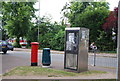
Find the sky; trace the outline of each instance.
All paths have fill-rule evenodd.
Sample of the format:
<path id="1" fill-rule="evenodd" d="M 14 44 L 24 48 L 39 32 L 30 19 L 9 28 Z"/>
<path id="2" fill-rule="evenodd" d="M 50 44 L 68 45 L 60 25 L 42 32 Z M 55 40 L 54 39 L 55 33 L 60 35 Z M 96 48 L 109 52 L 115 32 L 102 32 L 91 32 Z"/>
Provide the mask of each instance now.
<path id="1" fill-rule="evenodd" d="M 60 14 L 61 10 L 67 1 L 68 2 L 70 1 L 68 0 L 41 0 L 35 4 L 34 7 L 37 9 L 41 8 L 40 9 L 40 12 L 36 12 L 36 15 L 40 14 L 39 15 L 40 17 L 47 16 L 47 17 L 51 17 L 52 18 L 52 22 L 56 21 L 59 22 L 60 22 L 60 18 L 62 17 L 62 14 Z M 118 7 L 118 4 L 119 0 L 105 0 L 110 3 L 110 9 L 111 11 L 115 8 L 113 7 Z M 38 6 L 40 5 L 40 7 Z M 40 1 L 40 4 L 39 3 Z"/>

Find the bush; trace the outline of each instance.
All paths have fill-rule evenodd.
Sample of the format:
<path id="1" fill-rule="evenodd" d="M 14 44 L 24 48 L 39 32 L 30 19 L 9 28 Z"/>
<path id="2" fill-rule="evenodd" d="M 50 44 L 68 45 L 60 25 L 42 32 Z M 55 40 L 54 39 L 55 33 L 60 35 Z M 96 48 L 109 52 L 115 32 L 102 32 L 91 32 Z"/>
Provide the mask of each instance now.
<path id="1" fill-rule="evenodd" d="M 16 43 L 17 42 L 13 43 L 13 46 L 16 48 L 21 48 L 21 45 Z"/>
<path id="2" fill-rule="evenodd" d="M 115 48 L 115 44 L 112 39 L 112 36 L 107 34 L 107 33 L 103 31 L 99 31 L 100 33 L 99 37 L 97 39 L 96 44 L 99 50 L 102 51 L 113 51 L 117 48 Z"/>
<path id="3" fill-rule="evenodd" d="M 63 51 L 64 49 L 64 34 L 65 34 L 63 30 L 61 30 L 56 34 L 55 35 L 50 43 L 52 49 Z"/>

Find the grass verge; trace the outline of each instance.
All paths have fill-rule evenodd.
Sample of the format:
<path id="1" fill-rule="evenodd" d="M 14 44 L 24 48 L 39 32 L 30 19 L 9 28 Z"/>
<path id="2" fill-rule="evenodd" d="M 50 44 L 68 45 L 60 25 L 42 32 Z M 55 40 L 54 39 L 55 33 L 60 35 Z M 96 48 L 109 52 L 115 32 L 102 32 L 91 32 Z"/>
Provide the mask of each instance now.
<path id="1" fill-rule="evenodd" d="M 79 80 L 82 81 L 116 81 L 116 79 L 97 79 L 95 80 Z"/>
<path id="2" fill-rule="evenodd" d="M 116 51 L 100 51 L 97 53 L 105 53 L 112 54 L 116 54 L 118 52 Z"/>
<path id="3" fill-rule="evenodd" d="M 99 71 L 89 71 L 78 73 L 68 72 L 60 70 L 57 70 L 49 68 L 34 67 L 28 66 L 20 66 L 22 67 L 17 67 L 14 69 L 2 75 L 5 76 L 15 76 L 13 75 L 18 76 L 40 76 L 55 77 L 64 77 L 62 76 L 67 77 L 68 75 L 68 77 L 73 76 L 77 76 L 84 75 L 82 76 L 86 75 L 90 75 L 93 74 L 94 75 L 99 74 L 103 74 L 107 72 Z"/>

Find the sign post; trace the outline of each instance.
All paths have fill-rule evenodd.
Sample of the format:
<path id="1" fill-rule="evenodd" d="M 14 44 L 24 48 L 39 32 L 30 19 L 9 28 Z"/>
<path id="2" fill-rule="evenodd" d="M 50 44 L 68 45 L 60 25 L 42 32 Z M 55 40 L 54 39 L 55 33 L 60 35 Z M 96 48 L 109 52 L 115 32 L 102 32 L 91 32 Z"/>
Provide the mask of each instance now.
<path id="1" fill-rule="evenodd" d="M 94 66 L 96 66 L 96 51 L 94 49 Z"/>
<path id="2" fill-rule="evenodd" d="M 118 11 L 118 35 L 117 46 L 118 44 L 117 49 L 117 53 L 118 57 L 116 58 L 118 58 L 118 62 L 117 73 L 117 81 L 120 81 L 120 2 L 119 0 Z"/>

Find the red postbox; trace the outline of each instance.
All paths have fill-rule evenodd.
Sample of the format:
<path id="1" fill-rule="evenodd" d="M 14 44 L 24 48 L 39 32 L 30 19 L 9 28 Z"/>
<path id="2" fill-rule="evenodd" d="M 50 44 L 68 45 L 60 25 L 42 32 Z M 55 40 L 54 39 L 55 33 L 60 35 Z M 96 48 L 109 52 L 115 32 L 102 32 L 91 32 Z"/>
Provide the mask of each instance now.
<path id="1" fill-rule="evenodd" d="M 40 43 L 36 42 L 32 42 L 31 45 L 31 66 L 37 66 L 38 58 L 38 44 Z"/>

